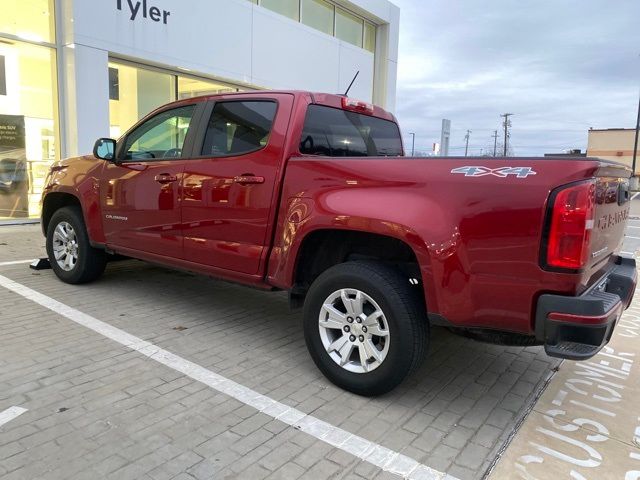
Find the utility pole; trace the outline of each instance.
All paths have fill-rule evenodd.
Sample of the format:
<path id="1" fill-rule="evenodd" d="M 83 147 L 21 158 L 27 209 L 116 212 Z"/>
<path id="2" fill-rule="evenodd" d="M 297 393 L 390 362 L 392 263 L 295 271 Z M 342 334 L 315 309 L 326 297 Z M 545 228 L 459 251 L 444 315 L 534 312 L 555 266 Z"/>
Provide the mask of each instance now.
<path id="1" fill-rule="evenodd" d="M 504 123 L 503 121 L 504 131 L 504 143 L 503 156 L 505 157 L 507 156 L 508 148 L 508 141 L 509 135 L 508 130 L 510 126 L 511 128 L 511 123 L 509 119 L 510 116 L 515 115 L 512 113 L 507 113 L 499 115 L 504 118 Z"/>
<path id="2" fill-rule="evenodd" d="M 633 153 L 632 166 L 633 171 L 632 176 L 636 176 L 636 163 L 638 148 L 638 142 L 640 130 L 640 97 L 639 100 L 637 118 L 635 136 Z"/>
<path id="3" fill-rule="evenodd" d="M 637 117 L 635 133 L 634 144 L 632 162 L 632 176 L 630 180 L 630 189 L 636 191 L 640 189 L 638 176 L 637 178 L 636 173 L 636 165 L 638 149 L 638 142 L 640 134 L 640 96 L 639 100 Z"/>
<path id="4" fill-rule="evenodd" d="M 467 130 L 467 132 L 465 136 L 466 143 L 465 148 L 465 157 L 469 156 L 468 155 L 468 150 L 470 134 L 473 133 L 469 130 Z"/>
<path id="5" fill-rule="evenodd" d="M 494 130 L 494 134 L 491 136 L 494 138 L 494 142 L 493 157 L 496 157 L 497 153 L 497 143 L 498 131 L 496 130 Z"/>
<path id="6" fill-rule="evenodd" d="M 412 136 L 412 144 L 411 155 L 413 158 L 415 149 L 414 150 L 415 144 L 415 133 L 410 133 L 408 134 Z"/>

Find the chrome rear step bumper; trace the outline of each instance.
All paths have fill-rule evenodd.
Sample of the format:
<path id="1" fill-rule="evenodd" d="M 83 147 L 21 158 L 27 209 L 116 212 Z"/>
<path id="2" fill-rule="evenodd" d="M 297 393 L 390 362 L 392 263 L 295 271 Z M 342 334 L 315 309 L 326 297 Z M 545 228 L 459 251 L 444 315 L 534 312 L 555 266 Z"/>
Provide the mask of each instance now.
<path id="1" fill-rule="evenodd" d="M 618 256 L 615 267 L 597 284 L 578 297 L 547 294 L 541 295 L 537 302 L 536 319 L 536 337 L 544 343 L 546 353 L 550 356 L 574 360 L 584 360 L 590 358 L 600 351 L 609 341 L 616 325 L 623 312 L 631 303 L 635 290 L 637 279 L 636 263 L 634 259 Z"/>

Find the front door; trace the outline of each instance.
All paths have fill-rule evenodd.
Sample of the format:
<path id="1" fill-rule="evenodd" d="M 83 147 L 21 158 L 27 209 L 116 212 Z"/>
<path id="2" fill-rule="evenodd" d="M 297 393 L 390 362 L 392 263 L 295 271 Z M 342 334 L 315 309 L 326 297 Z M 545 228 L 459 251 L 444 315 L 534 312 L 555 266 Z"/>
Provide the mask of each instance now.
<path id="1" fill-rule="evenodd" d="M 100 197 L 107 245 L 116 249 L 120 247 L 175 258 L 183 258 L 183 244 L 181 226 L 181 184 L 184 167 L 184 156 L 183 151 L 196 106 L 192 104 L 160 112 L 142 123 L 127 135 L 118 147 L 118 163 L 110 162 L 105 165 L 100 184 Z"/>
<path id="2" fill-rule="evenodd" d="M 268 242 L 268 229 L 274 191 L 281 162 L 287 128 L 294 97 L 287 94 L 271 95 L 259 100 L 254 93 L 250 99 L 237 96 L 223 98 L 214 104 L 202 141 L 194 144 L 194 151 L 200 151 L 200 158 L 185 162 L 182 207 L 185 257 L 190 261 L 246 274 L 255 274 L 259 271 L 260 260 Z"/>

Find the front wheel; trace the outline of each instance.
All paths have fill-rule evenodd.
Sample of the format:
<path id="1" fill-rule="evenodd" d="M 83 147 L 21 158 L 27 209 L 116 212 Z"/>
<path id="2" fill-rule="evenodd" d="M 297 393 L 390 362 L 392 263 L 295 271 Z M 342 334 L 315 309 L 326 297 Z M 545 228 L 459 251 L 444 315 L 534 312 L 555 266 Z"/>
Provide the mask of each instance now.
<path id="1" fill-rule="evenodd" d="M 386 393 L 403 381 L 406 376 L 418 367 L 424 357 L 428 340 L 428 322 L 423 304 L 409 282 L 399 271 L 385 265 L 371 262 L 348 262 L 331 267 L 316 279 L 309 290 L 304 307 L 304 328 L 306 344 L 316 365 L 329 380 L 342 388 L 361 395 L 371 396 Z"/>
<path id="2" fill-rule="evenodd" d="M 102 274 L 106 266 L 106 253 L 91 246 L 80 207 L 69 206 L 59 209 L 53 215 L 49 223 L 47 230 L 46 247 L 49 261 L 54 272 L 58 278 L 67 283 L 74 284 L 86 283 L 96 279 Z"/>

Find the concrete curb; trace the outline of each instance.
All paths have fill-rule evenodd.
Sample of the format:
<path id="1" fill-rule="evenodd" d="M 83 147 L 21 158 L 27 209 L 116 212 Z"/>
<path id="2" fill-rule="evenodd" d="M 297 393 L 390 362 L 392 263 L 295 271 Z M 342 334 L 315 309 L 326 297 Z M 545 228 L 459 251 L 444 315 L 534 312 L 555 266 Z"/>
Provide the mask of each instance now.
<path id="1" fill-rule="evenodd" d="M 40 222 L 40 218 L 36 218 L 38 219 L 18 219 L 4 220 L 0 220 L 0 227 L 5 226 L 26 225 L 35 224 L 39 224 Z"/>

